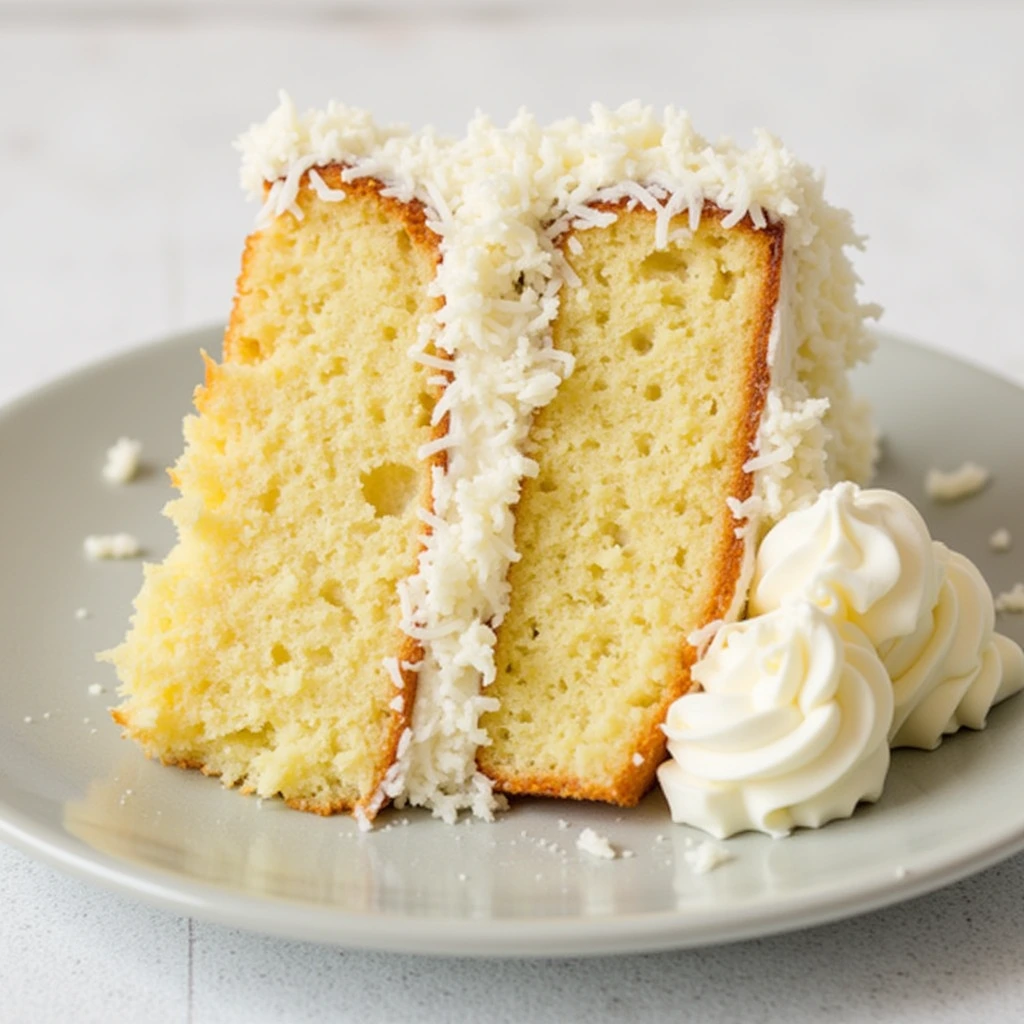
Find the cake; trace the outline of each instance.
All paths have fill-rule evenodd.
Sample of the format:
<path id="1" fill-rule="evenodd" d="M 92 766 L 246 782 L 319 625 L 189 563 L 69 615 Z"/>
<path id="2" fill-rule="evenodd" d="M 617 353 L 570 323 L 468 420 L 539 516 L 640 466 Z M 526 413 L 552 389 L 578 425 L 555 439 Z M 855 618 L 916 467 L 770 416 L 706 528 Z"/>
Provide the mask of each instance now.
<path id="1" fill-rule="evenodd" d="M 243 184 L 263 205 L 248 243 L 220 365 L 209 359 L 173 478 L 181 495 L 167 507 L 180 539 L 164 563 L 148 567 L 127 638 L 108 655 L 122 680 L 117 722 L 152 757 L 220 776 L 224 783 L 321 813 L 350 810 L 365 826 L 388 800 L 426 807 L 450 822 L 464 809 L 490 818 L 507 792 L 637 803 L 665 755 L 664 719 L 670 705 L 692 686 L 690 670 L 707 631 L 743 611 L 758 539 L 772 523 L 834 481 L 869 476 L 875 443 L 866 408 L 850 392 L 845 372 L 871 350 L 846 249 L 860 244 L 847 215 L 825 203 L 820 179 L 765 133 L 747 151 L 726 140 L 712 147 L 676 109 L 659 115 L 636 104 L 542 127 L 525 112 L 501 129 L 478 117 L 461 140 L 377 126 L 367 113 L 338 105 L 300 115 L 285 96 L 272 116 L 242 137 Z"/>

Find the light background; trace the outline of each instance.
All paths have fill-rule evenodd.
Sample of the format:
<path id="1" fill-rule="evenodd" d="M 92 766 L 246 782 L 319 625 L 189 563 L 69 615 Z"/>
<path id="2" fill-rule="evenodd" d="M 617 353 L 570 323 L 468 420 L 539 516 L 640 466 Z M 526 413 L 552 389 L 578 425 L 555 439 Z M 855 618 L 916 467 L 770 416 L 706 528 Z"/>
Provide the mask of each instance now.
<path id="1" fill-rule="evenodd" d="M 1021 277 L 1024 75 L 1024 8 L 1014 3 L 814 3 L 524 2 L 267 2 L 0 0 L 0 403 L 91 360 L 227 314 L 243 236 L 254 213 L 240 198 L 232 140 L 249 122 L 264 117 L 285 85 L 302 107 L 337 97 L 395 119 L 457 131 L 478 106 L 503 121 L 522 103 L 548 118 L 634 98 L 686 106 L 704 133 L 749 138 L 751 127 L 767 125 L 813 165 L 827 167 L 831 199 L 852 209 L 870 247 L 857 259 L 866 297 L 884 304 L 886 327 L 1024 382 Z M 549 964 L 447 962 L 326 950 L 174 919 L 58 876 L 8 849 L 0 849 L 0 1021 L 460 1021 L 681 1019 L 822 1021 L 1018 1021 L 1024 1018 L 1024 857 L 910 905 L 808 933 L 704 952 Z M 993 444 L 1021 444 L 992 425 Z"/>

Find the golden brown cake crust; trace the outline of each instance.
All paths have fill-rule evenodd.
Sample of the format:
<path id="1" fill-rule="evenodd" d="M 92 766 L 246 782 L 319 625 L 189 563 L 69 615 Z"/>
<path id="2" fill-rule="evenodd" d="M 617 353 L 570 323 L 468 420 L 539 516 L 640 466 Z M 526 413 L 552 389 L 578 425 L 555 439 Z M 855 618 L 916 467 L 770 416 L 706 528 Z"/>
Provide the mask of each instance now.
<path id="1" fill-rule="evenodd" d="M 686 640 L 679 646 L 677 670 L 665 688 L 656 719 L 658 725 L 644 736 L 634 751 L 643 759 L 641 765 L 630 764 L 607 783 L 547 773 L 507 775 L 496 767 L 482 762 L 480 768 L 495 782 L 495 788 L 502 793 L 600 801 L 626 807 L 635 806 L 654 784 L 657 766 L 665 759 L 667 740 L 660 726 L 673 702 L 695 686 L 690 675 L 696 659 L 696 651 Z M 752 233 L 763 242 L 761 249 L 763 285 L 756 310 L 752 354 L 746 368 L 746 400 L 741 441 L 734 448 L 731 494 L 742 502 L 752 495 L 753 475 L 743 469 L 755 446 L 771 379 L 768 353 L 772 326 L 780 290 L 784 229 L 781 223 L 758 229 L 748 216 L 728 230 Z M 737 521 L 724 516 L 712 570 L 715 580 L 714 591 L 701 617 L 700 627 L 723 617 L 729 612 L 745 561 L 745 540 L 736 536 Z M 615 203 L 594 203 L 594 208 L 620 214 L 627 206 L 628 199 Z M 723 220 L 727 213 L 708 201 L 701 216 Z M 654 217 L 654 212 L 637 208 L 634 215 Z M 559 241 L 563 247 L 570 237 L 568 232 Z"/>
<path id="2" fill-rule="evenodd" d="M 410 727 L 417 686 L 417 674 L 403 667 L 403 663 L 416 664 L 424 657 L 421 643 L 405 636 L 396 653 L 403 682 L 404 703 L 401 710 L 391 712 L 391 722 L 381 754 L 379 773 L 367 799 L 355 806 L 346 801 L 324 802 L 307 799 L 286 799 L 286 803 L 294 809 L 325 816 L 361 808 L 369 819 L 379 810 L 370 804 L 390 765 L 394 763 L 402 733 Z M 417 199 L 406 203 L 381 193 L 386 184 L 374 178 L 366 177 L 347 182 L 342 181 L 343 164 L 331 164 L 316 169 L 327 187 L 377 202 L 388 217 L 401 221 L 414 244 L 430 257 L 435 266 L 441 262 L 440 239 L 428 226 L 425 208 Z M 260 234 L 256 230 L 246 240 L 231 314 L 223 342 L 223 363 L 239 360 L 237 340 L 244 331 L 240 299 L 246 289 Z M 194 398 L 196 409 L 201 415 L 211 390 L 216 387 L 220 366 L 204 351 L 204 383 L 196 388 Z M 434 511 L 430 468 L 447 469 L 447 453 L 443 450 L 426 460 L 421 503 L 428 511 Z M 221 773 L 200 761 L 160 756 L 161 763 L 216 776 Z M 112 718 L 126 730 L 131 725 L 119 707 L 111 710 Z M 448 419 L 447 415 L 431 432 L 434 439 L 447 435 Z M 308 172 L 301 178 L 300 191 L 311 191 Z M 430 534 L 430 526 L 425 524 L 420 529 L 420 541 Z M 440 397 L 441 389 L 430 387 L 435 400 Z M 179 486 L 173 470 L 168 470 L 173 485 Z M 241 793 L 252 793 L 252 788 L 241 784 Z M 435 310 L 444 303 L 440 299 L 435 301 Z M 410 576 L 416 571 L 415 565 L 410 568 Z"/>

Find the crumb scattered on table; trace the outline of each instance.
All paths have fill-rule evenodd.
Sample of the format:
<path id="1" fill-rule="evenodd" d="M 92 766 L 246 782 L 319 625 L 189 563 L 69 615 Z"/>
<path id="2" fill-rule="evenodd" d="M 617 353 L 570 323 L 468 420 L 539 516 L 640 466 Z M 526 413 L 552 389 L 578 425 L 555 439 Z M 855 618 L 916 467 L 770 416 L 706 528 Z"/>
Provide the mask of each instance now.
<path id="1" fill-rule="evenodd" d="M 691 870 L 698 874 L 705 874 L 734 859 L 734 855 L 723 847 L 715 843 L 705 841 L 695 847 L 684 852 L 684 857 Z"/>

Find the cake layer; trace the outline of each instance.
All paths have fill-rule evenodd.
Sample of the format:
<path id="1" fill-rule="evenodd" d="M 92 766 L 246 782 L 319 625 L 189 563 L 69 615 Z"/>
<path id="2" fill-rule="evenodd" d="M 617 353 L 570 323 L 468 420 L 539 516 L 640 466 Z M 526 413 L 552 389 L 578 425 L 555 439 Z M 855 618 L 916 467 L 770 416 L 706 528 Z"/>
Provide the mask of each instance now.
<path id="1" fill-rule="evenodd" d="M 207 362 L 207 384 L 196 393 L 199 416 L 186 420 L 186 450 L 172 474 L 182 496 L 167 508 L 179 531 L 179 542 L 163 565 L 148 568 L 127 641 L 110 654 L 121 676 L 125 700 L 114 716 L 151 756 L 213 774 L 263 796 L 282 795 L 292 806 L 321 813 L 362 807 L 370 817 L 380 802 L 373 800 L 411 717 L 420 647 L 399 630 L 398 583 L 414 572 L 421 538 L 420 508 L 430 507 L 430 462 L 419 461 L 419 449 L 436 435 L 429 421 L 436 398 L 426 369 L 407 356 L 436 301 L 427 295 L 440 256 L 420 204 L 382 196 L 380 183 L 367 177 L 343 185 L 340 165 L 305 174 L 291 210 L 249 237 L 222 365 Z"/>
<path id="2" fill-rule="evenodd" d="M 692 235 L 676 217 L 667 247 L 656 249 L 655 214 L 646 209 L 601 204 L 596 209 L 617 214 L 612 224 L 564 234 L 562 242 L 576 282 L 563 288 L 554 344 L 574 356 L 575 370 L 536 418 L 531 438 L 539 475 L 523 482 L 514 539 L 521 558 L 510 571 L 511 608 L 496 635 L 496 680 L 487 691 L 501 706 L 483 719 L 492 743 L 479 751 L 479 764 L 502 791 L 636 803 L 651 784 L 666 747 L 661 727 L 668 705 L 689 688 L 694 652 L 686 640 L 693 631 L 727 614 L 734 603 L 746 548 L 726 499 L 747 500 L 754 478 L 743 469 L 754 449 L 769 382 L 768 347 L 781 279 L 782 226 L 755 228 L 748 218 L 726 229 L 721 211 L 708 203 Z"/>

